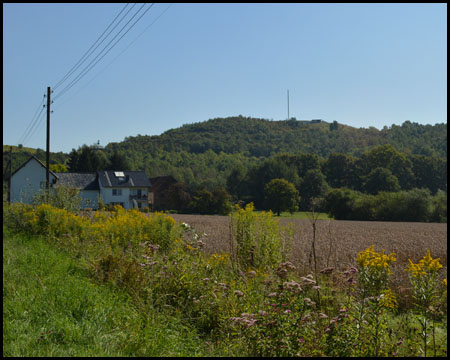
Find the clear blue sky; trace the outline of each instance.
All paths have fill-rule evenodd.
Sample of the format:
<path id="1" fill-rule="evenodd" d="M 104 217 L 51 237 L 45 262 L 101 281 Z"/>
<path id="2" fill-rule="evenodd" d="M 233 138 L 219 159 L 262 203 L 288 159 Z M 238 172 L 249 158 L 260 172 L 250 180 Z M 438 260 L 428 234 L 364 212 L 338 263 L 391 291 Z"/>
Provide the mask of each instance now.
<path id="1" fill-rule="evenodd" d="M 94 54 L 54 91 L 51 121 L 51 150 L 68 152 L 84 144 L 117 142 L 134 135 L 158 135 L 169 129 L 214 118 L 239 115 L 278 120 L 287 118 L 287 89 L 290 93 L 290 115 L 299 119 L 319 118 L 358 127 L 374 126 L 379 129 L 408 120 L 423 124 L 447 123 L 447 4 L 172 4 L 160 4 L 153 6 L 119 43 L 71 89 L 57 96 L 89 63 L 141 5 L 137 5 Z M 48 86 L 54 87 L 75 64 L 104 31 L 122 9 L 124 4 L 18 4 L 3 4 L 3 144 L 17 145 L 32 121 Z M 39 126 L 23 146 L 45 148 L 45 111 L 38 119 Z M 138 37 L 152 23 L 150 27 Z"/>

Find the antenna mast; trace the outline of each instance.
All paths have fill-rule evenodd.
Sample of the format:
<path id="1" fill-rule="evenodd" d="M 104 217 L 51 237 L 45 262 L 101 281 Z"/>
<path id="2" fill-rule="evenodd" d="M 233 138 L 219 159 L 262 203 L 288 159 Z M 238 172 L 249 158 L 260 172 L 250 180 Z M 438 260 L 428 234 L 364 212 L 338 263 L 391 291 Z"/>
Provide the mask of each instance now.
<path id="1" fill-rule="evenodd" d="M 288 121 L 290 119 L 289 108 L 289 90 L 287 90 L 287 105 L 288 119 L 287 117 Z"/>

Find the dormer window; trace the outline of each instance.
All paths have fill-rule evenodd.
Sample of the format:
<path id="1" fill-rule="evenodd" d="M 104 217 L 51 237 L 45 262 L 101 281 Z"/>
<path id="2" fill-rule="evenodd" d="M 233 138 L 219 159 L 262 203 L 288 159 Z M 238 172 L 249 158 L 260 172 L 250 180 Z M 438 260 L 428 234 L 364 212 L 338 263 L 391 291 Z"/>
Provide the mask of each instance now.
<path id="1" fill-rule="evenodd" d="M 124 181 L 125 179 L 125 177 L 124 172 L 120 171 L 115 171 L 114 174 L 118 179 L 120 181 Z"/>

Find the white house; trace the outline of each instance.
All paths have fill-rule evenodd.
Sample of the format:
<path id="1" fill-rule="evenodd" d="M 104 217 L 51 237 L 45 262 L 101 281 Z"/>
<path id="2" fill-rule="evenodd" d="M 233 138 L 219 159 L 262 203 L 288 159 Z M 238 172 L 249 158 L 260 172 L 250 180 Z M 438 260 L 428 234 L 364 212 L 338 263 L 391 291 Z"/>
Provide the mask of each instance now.
<path id="1" fill-rule="evenodd" d="M 10 185 L 11 197 L 11 202 L 31 203 L 34 195 L 41 189 L 45 189 L 46 183 L 46 168 L 44 164 L 34 156 L 31 156 L 28 160 L 12 173 Z M 50 171 L 50 175 L 49 178 L 50 184 L 54 184 L 57 178 L 56 174 Z"/>
<path id="2" fill-rule="evenodd" d="M 100 193 L 105 204 L 117 204 L 122 205 L 125 209 L 136 208 L 143 208 L 149 206 L 149 194 L 150 182 L 144 171 L 98 171 L 97 174 Z"/>
<path id="3" fill-rule="evenodd" d="M 143 208 L 149 206 L 149 194 L 150 182 L 144 171 L 99 171 L 95 173 L 76 173 L 50 172 L 50 186 L 54 188 L 61 186 L 79 189 L 82 200 L 83 207 L 97 209 L 99 196 L 101 197 L 104 204 L 121 204 L 125 209 L 136 208 Z M 17 169 L 11 176 L 11 202 L 16 202 L 31 203 L 34 195 L 41 189 L 45 189 L 46 179 L 46 167 L 40 160 L 31 155 L 30 159 Z"/>

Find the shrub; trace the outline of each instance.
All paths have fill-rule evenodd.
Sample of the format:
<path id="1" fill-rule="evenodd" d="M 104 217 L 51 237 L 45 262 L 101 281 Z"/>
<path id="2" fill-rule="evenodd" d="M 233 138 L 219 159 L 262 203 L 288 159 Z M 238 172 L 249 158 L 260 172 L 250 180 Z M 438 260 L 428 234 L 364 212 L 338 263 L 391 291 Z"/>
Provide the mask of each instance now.
<path id="1" fill-rule="evenodd" d="M 3 202 L 3 222 L 4 224 L 18 232 L 32 233 L 31 220 L 35 217 L 34 210 L 33 206 L 27 204 L 19 203 L 13 203 Z"/>
<path id="2" fill-rule="evenodd" d="M 443 219 L 439 214 L 441 213 L 445 214 L 446 209 L 446 205 L 441 197 L 438 197 L 433 208 L 432 198 L 428 189 L 413 189 L 408 191 L 390 192 L 380 192 L 376 195 L 363 194 L 359 192 L 343 188 L 341 189 L 333 189 L 326 195 L 324 204 L 327 212 L 337 220 L 390 221 L 419 222 L 427 222 L 431 217 Z"/>
<path id="3" fill-rule="evenodd" d="M 358 195 L 358 193 L 349 189 L 343 188 L 333 189 L 326 194 L 325 199 L 325 207 L 328 213 L 333 217 L 338 220 L 348 220 L 352 218 L 352 214 L 354 203 Z"/>
<path id="4" fill-rule="evenodd" d="M 438 273 L 443 266 L 439 263 L 440 258 L 432 259 L 429 249 L 426 255 L 415 265 L 409 258 L 409 267 L 406 269 L 409 273 L 410 282 L 412 286 L 415 311 L 419 316 L 419 320 L 422 327 L 423 351 L 425 358 L 427 355 L 428 333 L 428 328 L 430 323 L 433 337 L 434 355 L 436 357 L 435 334 L 435 322 L 443 317 L 442 306 L 444 301 L 446 300 L 439 282 Z"/>
<path id="5" fill-rule="evenodd" d="M 250 268 L 274 268 L 284 258 L 288 256 L 287 252 L 292 238 L 292 234 L 289 228 L 284 228 L 280 227 L 277 220 L 273 219 L 271 211 L 267 212 L 255 213 L 253 204 L 251 203 L 243 209 L 236 205 L 236 211 L 230 215 L 230 225 L 232 229 L 232 248 L 236 250 L 236 254 L 238 262 L 244 269 Z"/>
<path id="6" fill-rule="evenodd" d="M 432 198 L 431 205 L 430 221 L 433 222 L 439 222 L 446 223 L 447 221 L 447 193 L 441 190 L 438 190 L 434 197 Z"/>
<path id="7" fill-rule="evenodd" d="M 64 186 L 59 186 L 55 188 L 51 188 L 49 192 L 44 189 L 39 190 L 33 197 L 32 203 L 35 205 L 46 203 L 56 208 L 63 209 L 72 212 L 76 212 L 82 209 L 83 207 L 88 205 L 88 200 L 83 200 L 80 196 L 80 191 L 77 189 L 71 188 Z"/>

